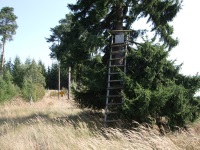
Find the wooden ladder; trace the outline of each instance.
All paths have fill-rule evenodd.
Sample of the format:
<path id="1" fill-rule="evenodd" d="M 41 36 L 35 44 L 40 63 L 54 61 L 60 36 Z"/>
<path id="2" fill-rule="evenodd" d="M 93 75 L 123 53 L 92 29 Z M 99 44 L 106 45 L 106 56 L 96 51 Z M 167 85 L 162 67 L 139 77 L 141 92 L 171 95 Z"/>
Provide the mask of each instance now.
<path id="1" fill-rule="evenodd" d="M 133 30 L 113 30 L 108 32 L 111 33 L 112 37 L 111 48 L 109 61 L 108 70 L 107 92 L 106 99 L 106 104 L 104 118 L 104 123 L 105 127 L 110 123 L 114 123 L 120 121 L 120 115 L 119 111 L 122 107 L 123 101 L 121 93 L 124 87 L 124 83 L 121 77 L 121 75 L 126 73 L 126 62 L 127 48 L 129 41 L 129 33 Z"/>

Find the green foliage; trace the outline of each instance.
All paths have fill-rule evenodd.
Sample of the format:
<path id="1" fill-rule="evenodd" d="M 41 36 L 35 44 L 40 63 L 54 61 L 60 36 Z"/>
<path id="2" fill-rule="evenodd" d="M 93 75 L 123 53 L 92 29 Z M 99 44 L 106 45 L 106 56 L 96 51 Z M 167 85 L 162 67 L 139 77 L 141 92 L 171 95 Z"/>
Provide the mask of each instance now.
<path id="1" fill-rule="evenodd" d="M 161 115 L 162 113 L 163 117 L 165 115 L 169 117 L 170 119 L 170 124 L 182 126 L 189 122 L 192 122 L 199 118 L 200 110 L 200 101 L 196 101 L 198 100 L 194 97 L 188 96 L 188 91 L 185 87 L 181 85 L 171 84 L 169 88 L 168 88 L 170 93 L 167 101 L 165 106 L 163 107 Z M 200 78 L 199 79 L 200 81 Z"/>
<path id="2" fill-rule="evenodd" d="M 104 107 L 105 106 L 106 92 L 106 87 L 107 83 L 106 78 L 107 71 L 106 67 L 102 64 L 101 58 L 99 55 L 88 61 L 88 66 L 82 66 L 81 71 L 81 76 L 77 86 L 73 90 L 75 96 L 75 100 L 79 103 L 81 107 L 87 107 L 95 109 L 100 109 Z"/>
<path id="3" fill-rule="evenodd" d="M 41 99 L 45 94 L 45 90 L 44 88 L 41 84 L 37 83 L 33 83 L 30 81 L 25 79 L 23 84 L 22 91 L 23 98 L 29 101 L 32 98 L 33 101 L 37 101 Z"/>
<path id="4" fill-rule="evenodd" d="M 46 88 L 51 89 L 58 89 L 58 64 L 52 64 L 51 67 L 48 67 L 46 75 Z M 60 66 L 60 84 L 61 88 L 67 88 L 68 86 L 68 80 L 67 75 L 68 73 L 67 68 L 66 68 L 62 66 Z"/>
<path id="5" fill-rule="evenodd" d="M 4 66 L 5 70 L 7 70 L 11 73 L 12 73 L 13 67 L 13 66 L 12 62 L 11 57 L 8 62 L 6 62 Z"/>
<path id="6" fill-rule="evenodd" d="M 80 0 L 75 4 L 68 5 L 72 11 L 74 16 L 71 18 L 74 23 L 71 31 L 76 32 L 72 29 L 76 29 L 81 26 L 84 32 L 86 31 L 97 37 L 93 39 L 97 39 L 103 36 L 106 40 L 110 35 L 104 31 L 108 29 L 112 30 L 117 29 L 119 25 L 126 29 L 131 29 L 133 23 L 142 18 L 146 18 L 148 23 L 151 24 L 150 31 L 156 33 L 154 38 L 158 37 L 169 49 L 177 45 L 177 39 L 172 38 L 173 31 L 173 27 L 168 24 L 170 23 L 177 14 L 181 8 L 181 1 L 177 0 L 167 1 L 160 0 L 154 1 L 149 1 L 147 0 L 139 2 L 132 0 L 119 1 L 99 0 L 94 1 L 92 0 Z M 134 32 L 131 36 L 131 40 L 132 38 L 135 42 L 139 37 L 147 31 L 143 29 L 135 30 L 133 28 Z M 95 44 L 96 47 L 100 44 Z"/>
<path id="7" fill-rule="evenodd" d="M 193 77 L 181 75 L 179 72 L 181 65 L 176 66 L 173 61 L 166 60 L 170 50 L 178 44 L 178 40 L 173 38 L 173 27 L 169 24 L 177 14 L 181 8 L 181 0 L 162 0 L 152 1 L 146 0 L 142 1 L 128 0 L 123 1 L 119 0 L 115 1 L 105 0 L 79 0 L 76 4 L 68 5 L 72 12 L 71 16 L 66 16 L 65 20 L 65 24 L 61 24 L 52 29 L 53 35 L 46 41 L 52 43 L 51 52 L 52 50 L 52 56 L 56 58 L 63 64 L 72 66 L 73 70 L 73 75 L 80 75 L 76 81 L 76 88 L 74 88 L 75 100 L 83 107 L 90 107 L 96 109 L 100 109 L 105 107 L 105 102 L 107 75 L 107 63 L 110 50 L 109 41 L 111 36 L 106 30 L 112 30 L 131 29 L 134 31 L 130 34 L 130 45 L 134 43 L 134 47 L 128 47 L 129 52 L 127 60 L 127 74 L 121 76 L 124 80 L 124 88 L 123 93 L 124 103 L 121 114 L 122 119 L 136 120 L 142 122 L 147 121 L 148 117 L 156 118 L 165 116 L 169 118 L 170 125 L 178 125 L 182 126 L 188 122 L 196 120 L 199 116 L 200 104 L 199 98 L 194 96 L 200 87 L 200 75 L 192 76 Z M 142 18 L 146 18 L 148 23 L 151 23 L 149 31 L 142 29 L 136 30 L 132 29 L 132 24 Z M 147 35 L 147 40 L 140 43 L 135 42 L 140 41 Z M 148 32 L 156 36 L 148 38 Z M 97 54 L 100 52 L 103 57 Z M 160 41 L 155 45 L 155 41 Z"/>
<path id="8" fill-rule="evenodd" d="M 58 65 L 56 64 L 52 64 L 51 69 L 49 66 L 47 70 L 46 83 L 46 87 L 49 89 L 58 89 Z"/>
<path id="9" fill-rule="evenodd" d="M 25 69 L 22 63 L 21 62 L 20 58 L 18 57 L 16 57 L 14 61 L 12 72 L 13 78 L 14 85 L 15 83 L 18 87 L 22 88 L 23 84 L 23 81 L 25 73 Z"/>
<path id="10" fill-rule="evenodd" d="M 200 76 L 196 76 L 192 77 L 184 76 L 178 73 L 181 66 L 174 66 L 173 62 L 167 61 L 167 53 L 162 46 L 154 45 L 150 42 L 146 42 L 137 50 L 132 50 L 128 57 L 127 66 L 127 74 L 124 78 L 125 84 L 125 88 L 123 92 L 124 101 L 123 112 L 123 118 L 130 119 L 134 119 L 142 122 L 147 120 L 149 116 L 156 118 L 166 116 L 169 118 L 169 123 L 172 125 L 178 125 L 182 126 L 189 122 L 196 120 L 199 116 L 200 110 L 200 103 L 194 95 L 200 87 Z"/>
<path id="11" fill-rule="evenodd" d="M 4 66 L 4 59 L 5 59 L 4 57 L 5 45 L 8 39 L 10 41 L 12 40 L 12 36 L 16 33 L 17 26 L 18 27 L 16 23 L 17 16 L 13 13 L 14 9 L 15 8 L 9 7 L 3 7 L 0 12 L 0 35 L 2 38 L 1 37 L 2 45 L 2 49 L 1 60 L 0 73 L 0 77 Z"/>
<path id="12" fill-rule="evenodd" d="M 3 42 L 7 40 L 12 40 L 12 34 L 13 36 L 16 32 L 17 27 L 18 27 L 16 23 L 17 16 L 13 13 L 14 9 L 15 8 L 9 7 L 3 7 L 0 12 L 0 35 L 2 36 L 2 40 Z"/>
<path id="13" fill-rule="evenodd" d="M 47 73 L 44 63 L 40 60 L 39 59 L 38 63 L 39 71 L 40 69 L 42 74 L 45 78 L 46 76 L 46 71 Z"/>
<path id="14" fill-rule="evenodd" d="M 22 90 L 22 94 L 25 99 L 30 100 L 31 96 L 34 102 L 40 99 L 44 96 L 45 92 L 45 88 L 44 88 L 46 84 L 45 82 L 45 78 L 42 74 L 42 68 L 36 64 L 34 60 L 33 60 L 31 64 L 26 66 L 26 69 L 23 81 Z"/>
<path id="15" fill-rule="evenodd" d="M 29 100 L 32 96 L 33 101 L 39 100 L 40 99 L 44 96 L 45 92 L 45 88 L 44 87 L 46 86 L 44 73 L 45 74 L 46 74 L 44 66 L 41 61 L 37 63 L 33 60 L 27 59 L 24 64 L 22 64 L 19 57 L 15 57 L 14 64 L 12 64 L 11 60 L 6 63 L 4 69 L 3 75 L 0 79 L 0 102 L 3 102 L 7 100 L 11 100 L 13 97 L 18 95 L 23 97 L 24 99 Z"/>
<path id="16" fill-rule="evenodd" d="M 9 71 L 7 70 L 5 70 L 2 77 L 0 77 L 0 103 L 4 102 L 5 101 L 12 99 L 15 95 L 16 96 L 19 90 L 18 89 L 12 82 L 12 77 Z"/>

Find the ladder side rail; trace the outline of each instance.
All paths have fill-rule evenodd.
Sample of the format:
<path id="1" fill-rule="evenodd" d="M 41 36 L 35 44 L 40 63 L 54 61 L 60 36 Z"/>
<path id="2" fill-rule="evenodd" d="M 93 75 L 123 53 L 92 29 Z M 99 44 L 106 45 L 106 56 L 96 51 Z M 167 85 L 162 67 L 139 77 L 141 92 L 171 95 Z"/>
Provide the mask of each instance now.
<path id="1" fill-rule="evenodd" d="M 106 105 L 105 112 L 104 123 L 106 128 L 108 122 L 115 122 L 119 121 L 119 117 L 115 118 L 117 116 L 113 116 L 111 115 L 118 113 L 113 110 L 109 111 L 110 107 L 108 106 L 115 106 L 115 105 L 119 107 L 120 104 L 120 108 L 123 104 L 123 100 L 124 101 L 121 94 L 120 93 L 116 95 L 115 93 L 114 96 L 112 90 L 113 91 L 121 89 L 123 89 L 124 83 L 125 82 L 121 79 L 112 79 L 111 81 L 111 76 L 117 74 L 119 74 L 120 73 L 113 70 L 115 72 L 111 72 L 111 69 L 114 67 L 122 67 L 121 70 L 122 70 L 125 75 L 127 70 L 126 71 L 127 58 L 126 60 L 127 55 L 129 40 L 131 30 L 112 30 L 114 31 L 110 31 L 110 32 L 112 36 L 111 41 L 112 39 L 111 44 L 110 49 L 111 47 L 110 54 L 108 69 L 108 81 L 107 86 Z M 123 58 L 122 56 L 123 62 L 123 64 L 121 65 L 112 65 L 112 60 L 116 60 L 120 58 L 113 58 L 118 51 L 113 51 L 114 46 L 115 47 L 121 47 L 121 51 L 119 51 L 120 53 L 123 52 Z M 120 32 L 124 32 L 124 42 L 122 43 L 113 43 L 114 41 L 114 37 Z M 123 86 L 115 86 L 109 87 L 112 85 L 111 82 L 120 82 L 118 81 L 122 82 Z M 109 103 L 109 98 L 113 98 L 111 103 Z M 121 99 L 116 99 L 114 98 L 119 98 Z M 110 114 L 111 116 L 107 116 Z M 120 100 L 121 102 L 117 101 Z M 110 91 L 111 89 L 112 91 Z"/>
<path id="2" fill-rule="evenodd" d="M 125 45 L 126 43 L 125 50 L 124 63 L 124 72 L 126 75 L 126 68 L 127 60 L 126 59 L 127 57 L 128 45 L 130 33 L 129 33 L 126 38 Z"/>
<path id="3" fill-rule="evenodd" d="M 106 123 L 107 119 L 108 105 L 109 100 L 110 90 L 107 88 L 106 100 L 105 114 L 103 115 L 105 115 L 104 118 L 104 125 L 106 128 L 107 124 Z M 111 63 L 111 61 L 110 61 L 112 58 L 112 46 L 111 48 L 110 55 L 108 67 L 108 81 L 110 81 L 110 79 L 111 73 L 110 75 L 111 71 L 111 67 L 110 69 Z M 111 42 L 111 46 L 113 44 L 113 40 L 114 40 L 112 35 Z M 110 87 L 110 82 L 108 82 L 107 85 L 108 86 L 106 87 Z"/>

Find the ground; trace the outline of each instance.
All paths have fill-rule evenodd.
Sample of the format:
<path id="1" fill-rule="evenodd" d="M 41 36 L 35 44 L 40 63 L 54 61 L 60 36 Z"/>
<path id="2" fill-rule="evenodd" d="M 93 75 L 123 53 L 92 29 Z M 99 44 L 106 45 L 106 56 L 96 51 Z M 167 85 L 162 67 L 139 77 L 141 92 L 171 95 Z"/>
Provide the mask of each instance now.
<path id="1" fill-rule="evenodd" d="M 82 109 L 78 108 L 73 100 L 68 100 L 66 95 L 58 100 L 55 91 L 48 90 L 43 100 L 31 103 L 29 102 L 25 102 L 19 98 L 17 98 L 0 106 L 0 149 L 5 150 L 5 149 L 12 150 L 18 149 L 21 150 L 63 150 L 67 149 L 72 150 L 84 149 L 101 150 L 99 149 L 108 150 L 128 150 L 139 149 L 143 150 L 156 149 L 170 149 L 174 150 L 179 149 L 200 149 L 200 124 L 198 123 L 191 125 L 188 131 L 170 132 L 163 136 L 156 127 L 152 128 L 147 128 L 142 125 L 136 128 L 129 129 L 115 128 L 104 128 L 102 114 L 86 109 Z"/>

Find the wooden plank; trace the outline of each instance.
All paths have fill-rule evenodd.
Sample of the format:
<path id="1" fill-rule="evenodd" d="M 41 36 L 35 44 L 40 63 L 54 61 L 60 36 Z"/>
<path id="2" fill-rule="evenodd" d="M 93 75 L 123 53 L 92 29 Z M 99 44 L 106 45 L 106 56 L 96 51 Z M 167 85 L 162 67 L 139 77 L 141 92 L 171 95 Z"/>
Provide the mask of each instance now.
<path id="1" fill-rule="evenodd" d="M 106 120 L 105 122 L 109 123 L 110 121 L 110 123 L 113 122 L 119 122 L 121 120 Z"/>
<path id="2" fill-rule="evenodd" d="M 124 50 L 121 50 L 117 51 L 112 51 L 111 54 L 123 53 L 127 52 Z"/>
<path id="3" fill-rule="evenodd" d="M 107 82 L 123 82 L 123 80 L 110 80 Z"/>
<path id="4" fill-rule="evenodd" d="M 107 114 L 117 114 L 119 112 L 104 112 Z"/>
<path id="5" fill-rule="evenodd" d="M 126 65 L 111 65 L 110 68 L 115 67 L 124 67 Z"/>
<path id="6" fill-rule="evenodd" d="M 129 33 L 133 31 L 134 30 L 109 30 L 107 31 L 111 34 L 115 34 L 113 35 L 120 33 L 118 32 Z"/>
<path id="7" fill-rule="evenodd" d="M 122 57 L 120 58 L 111 58 L 110 61 L 123 59 L 126 57 Z"/>
<path id="8" fill-rule="evenodd" d="M 107 106 L 112 106 L 115 105 L 113 106 L 118 105 L 122 105 L 124 103 L 108 103 Z"/>
<path id="9" fill-rule="evenodd" d="M 120 74 L 120 72 L 113 72 L 109 73 L 109 75 L 113 75 Z"/>
<path id="10" fill-rule="evenodd" d="M 123 89 L 123 86 L 119 86 L 115 87 L 109 87 L 106 89 L 112 89 L 110 90 L 115 89 Z"/>
<path id="11" fill-rule="evenodd" d="M 114 43 L 110 46 L 113 47 L 124 47 L 130 44 L 127 44 L 129 43 L 123 44 L 125 43 Z"/>
<path id="12" fill-rule="evenodd" d="M 110 96 L 106 96 L 109 97 L 122 97 L 122 95 L 108 95 Z"/>

